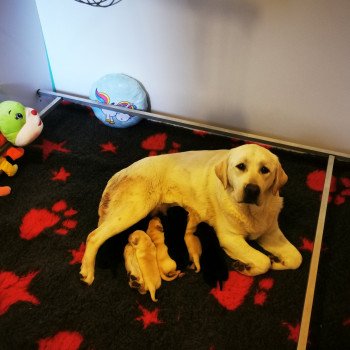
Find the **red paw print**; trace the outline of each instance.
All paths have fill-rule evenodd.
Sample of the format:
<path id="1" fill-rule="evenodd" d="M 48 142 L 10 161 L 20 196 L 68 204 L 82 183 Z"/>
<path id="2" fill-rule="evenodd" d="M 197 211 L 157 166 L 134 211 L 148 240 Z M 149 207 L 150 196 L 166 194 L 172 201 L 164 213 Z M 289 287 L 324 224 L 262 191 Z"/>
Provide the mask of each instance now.
<path id="1" fill-rule="evenodd" d="M 172 142 L 172 147 L 166 152 L 164 152 L 166 148 L 166 144 L 168 136 L 166 133 L 161 133 L 153 135 L 152 135 L 142 141 L 141 146 L 144 149 L 149 151 L 149 156 L 153 156 L 162 153 L 174 153 L 178 152 L 181 146 L 181 145 L 175 142 Z"/>
<path id="2" fill-rule="evenodd" d="M 85 243 L 81 243 L 80 247 L 76 250 L 76 249 L 69 250 L 69 251 L 72 255 L 72 260 L 68 263 L 72 265 L 75 264 L 81 264 L 84 253 L 86 248 L 86 244 Z"/>
<path id="3" fill-rule="evenodd" d="M 58 171 L 54 170 L 52 170 L 53 178 L 52 176 L 51 180 L 56 181 L 61 181 L 66 182 L 67 180 L 71 175 L 71 173 L 67 172 L 65 168 L 63 167 L 61 167 Z"/>
<path id="4" fill-rule="evenodd" d="M 78 212 L 73 209 L 68 209 L 67 203 L 63 200 L 57 202 L 52 206 L 51 210 L 45 209 L 32 209 L 23 217 L 21 226 L 20 227 L 20 237 L 27 240 L 33 239 L 43 232 L 46 229 L 51 228 L 60 223 L 60 226 L 56 229 L 54 231 L 56 234 L 65 235 L 72 229 L 76 228 L 77 221 L 70 218 Z"/>
<path id="5" fill-rule="evenodd" d="M 40 339 L 38 342 L 39 350 L 59 349 L 72 350 L 78 350 L 84 340 L 81 334 L 75 331 L 62 331 L 49 338 Z"/>
<path id="6" fill-rule="evenodd" d="M 288 339 L 296 343 L 298 342 L 300 330 L 300 323 L 298 323 L 294 325 L 287 322 L 282 322 L 282 326 L 287 328 L 289 332 Z"/>
<path id="7" fill-rule="evenodd" d="M 230 271 L 228 280 L 224 283 L 222 291 L 219 287 L 217 287 L 211 290 L 211 294 L 217 299 L 219 303 L 227 309 L 233 311 L 243 304 L 252 288 L 255 279 L 252 277 L 243 275 L 235 271 Z M 274 281 L 272 278 L 265 278 L 259 281 L 258 287 L 255 291 L 254 296 L 254 305 L 263 305 L 267 298 L 267 292 L 273 287 Z"/>
<path id="8" fill-rule="evenodd" d="M 141 305 L 139 305 L 139 309 L 142 313 L 142 315 L 136 318 L 137 321 L 141 321 L 143 324 L 143 329 L 145 329 L 149 327 L 150 325 L 155 324 L 160 324 L 164 322 L 158 318 L 159 308 L 157 308 L 152 311 L 149 310 L 145 308 Z"/>
<path id="9" fill-rule="evenodd" d="M 101 152 L 110 152 L 116 154 L 117 152 L 117 146 L 115 146 L 112 142 L 108 141 L 107 143 L 103 144 L 100 145 L 101 149 Z"/>
<path id="10" fill-rule="evenodd" d="M 332 175 L 330 189 L 330 195 L 328 201 L 329 203 L 333 201 L 337 205 L 343 204 L 346 200 L 346 196 L 350 196 L 350 178 L 341 178 L 339 179 Z M 306 182 L 307 186 L 312 190 L 322 193 L 326 175 L 326 172 L 322 170 L 316 170 L 308 174 Z M 342 186 L 339 191 L 339 185 Z"/>
<path id="11" fill-rule="evenodd" d="M 29 273 L 25 276 L 19 276 L 12 272 L 8 271 L 0 271 L 0 316 L 6 313 L 10 307 L 18 302 L 28 302 L 36 305 L 41 304 L 37 297 L 33 295 L 28 291 L 30 283 L 35 277 L 38 273 L 38 271 Z"/>

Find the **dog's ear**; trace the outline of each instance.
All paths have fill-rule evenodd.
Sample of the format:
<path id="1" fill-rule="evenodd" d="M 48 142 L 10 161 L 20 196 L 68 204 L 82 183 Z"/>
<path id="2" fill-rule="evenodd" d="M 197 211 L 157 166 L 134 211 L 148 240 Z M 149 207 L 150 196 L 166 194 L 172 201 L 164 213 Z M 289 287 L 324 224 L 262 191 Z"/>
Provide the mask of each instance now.
<path id="1" fill-rule="evenodd" d="M 272 185 L 272 191 L 273 195 L 276 195 L 281 188 L 285 185 L 288 179 L 288 177 L 284 171 L 280 163 L 279 162 L 277 167 L 274 181 Z"/>
<path id="2" fill-rule="evenodd" d="M 219 178 L 223 185 L 226 190 L 228 183 L 227 173 L 228 163 L 228 158 L 225 159 L 215 166 L 215 172 L 217 177 Z"/>

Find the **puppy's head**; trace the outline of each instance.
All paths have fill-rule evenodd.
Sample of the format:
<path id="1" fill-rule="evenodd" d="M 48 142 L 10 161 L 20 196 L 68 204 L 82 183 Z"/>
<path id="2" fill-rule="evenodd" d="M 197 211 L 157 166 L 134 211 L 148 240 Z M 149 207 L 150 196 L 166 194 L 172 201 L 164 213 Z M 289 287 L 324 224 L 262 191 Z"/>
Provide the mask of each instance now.
<path id="1" fill-rule="evenodd" d="M 154 217 L 150 220 L 147 231 L 155 231 L 163 233 L 164 232 L 162 224 L 160 218 L 156 217 Z"/>
<path id="2" fill-rule="evenodd" d="M 227 191 L 229 191 L 234 201 L 241 203 L 261 205 L 268 194 L 277 195 L 280 188 L 286 183 L 288 178 L 279 162 L 278 157 L 263 147 L 253 144 L 247 144 L 231 150 L 225 159 L 215 166 L 215 171 L 217 176 L 220 180 Z"/>
<path id="3" fill-rule="evenodd" d="M 139 249 L 146 246 L 149 243 L 150 239 L 148 235 L 143 231 L 139 230 L 137 230 L 130 234 L 128 240 L 131 245 L 136 249 Z"/>

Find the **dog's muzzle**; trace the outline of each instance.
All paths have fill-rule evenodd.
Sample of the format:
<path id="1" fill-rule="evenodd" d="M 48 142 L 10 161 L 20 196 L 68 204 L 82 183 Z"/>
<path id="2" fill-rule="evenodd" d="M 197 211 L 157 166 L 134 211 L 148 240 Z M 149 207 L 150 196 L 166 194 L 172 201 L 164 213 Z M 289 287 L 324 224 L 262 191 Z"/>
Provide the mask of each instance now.
<path id="1" fill-rule="evenodd" d="M 243 203 L 250 204 L 258 204 L 258 200 L 260 193 L 260 189 L 258 185 L 252 184 L 247 184 L 245 188 L 244 189 L 244 194 Z"/>

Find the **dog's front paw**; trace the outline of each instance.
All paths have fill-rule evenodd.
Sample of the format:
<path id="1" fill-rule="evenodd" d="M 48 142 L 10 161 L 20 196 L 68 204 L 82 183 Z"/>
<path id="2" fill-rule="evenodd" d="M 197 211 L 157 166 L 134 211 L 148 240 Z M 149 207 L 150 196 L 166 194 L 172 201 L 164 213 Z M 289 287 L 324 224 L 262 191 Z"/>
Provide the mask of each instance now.
<path id="1" fill-rule="evenodd" d="M 270 258 L 270 260 L 273 267 L 273 264 L 281 263 L 281 262 L 280 258 L 270 253 L 269 255 L 268 253 L 268 257 Z"/>
<path id="2" fill-rule="evenodd" d="M 270 269 L 271 265 L 270 259 L 266 256 L 264 255 L 260 255 L 262 256 L 256 258 L 254 262 L 245 263 L 241 261 L 237 260 L 234 260 L 232 264 L 232 268 L 237 271 L 245 275 L 250 276 L 256 276 L 265 273 Z"/>
<path id="3" fill-rule="evenodd" d="M 296 248 L 287 255 L 283 256 L 279 255 L 280 256 L 270 255 L 272 269 L 276 270 L 295 269 L 296 269 L 301 265 L 302 261 L 302 256 L 298 250 Z"/>
<path id="4" fill-rule="evenodd" d="M 244 270 L 248 271 L 250 270 L 250 266 L 249 265 L 242 262 L 238 260 L 235 260 L 233 261 L 231 267 L 232 265 L 233 270 L 241 272 L 246 271 Z"/>
<path id="5" fill-rule="evenodd" d="M 301 265 L 302 261 L 302 257 L 300 253 L 293 256 L 285 257 L 277 257 L 276 259 L 271 261 L 271 265 L 272 269 L 276 270 L 295 269 L 296 269 Z"/>

